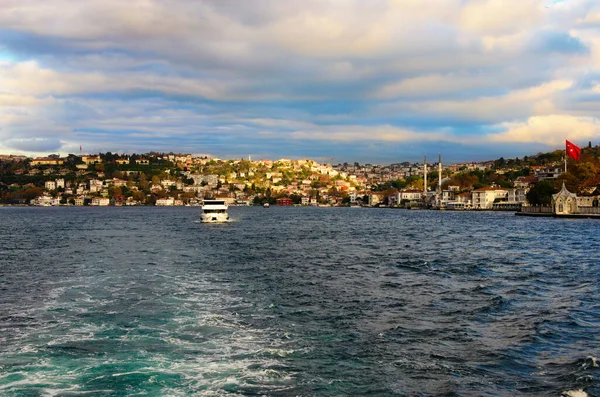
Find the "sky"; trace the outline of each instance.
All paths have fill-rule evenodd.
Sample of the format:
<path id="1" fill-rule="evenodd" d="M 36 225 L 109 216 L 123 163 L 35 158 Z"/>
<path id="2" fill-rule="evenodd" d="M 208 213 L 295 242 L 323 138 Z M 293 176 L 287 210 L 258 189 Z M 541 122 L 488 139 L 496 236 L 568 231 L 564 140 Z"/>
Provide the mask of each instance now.
<path id="1" fill-rule="evenodd" d="M 311 158 L 319 161 L 388 163 L 420 160 L 426 154 L 433 160 L 440 152 L 446 162 L 480 161 L 524 156 L 564 148 L 565 138 L 581 146 L 600 143 L 600 2 L 596 0 L 316 0 L 291 1 L 275 0 L 0 0 L 0 153 L 36 155 L 82 153 L 142 153 L 150 151 L 188 153 L 224 158 Z"/>

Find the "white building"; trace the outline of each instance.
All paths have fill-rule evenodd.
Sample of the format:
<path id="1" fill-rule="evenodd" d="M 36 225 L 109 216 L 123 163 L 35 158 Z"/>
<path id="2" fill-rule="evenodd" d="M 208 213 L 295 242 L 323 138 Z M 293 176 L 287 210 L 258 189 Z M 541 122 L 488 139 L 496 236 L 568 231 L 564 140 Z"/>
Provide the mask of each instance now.
<path id="1" fill-rule="evenodd" d="M 470 210 L 472 207 L 472 193 L 463 193 L 461 194 L 456 194 L 454 200 L 449 201 L 445 204 L 447 209 L 462 210 Z"/>
<path id="2" fill-rule="evenodd" d="M 45 189 L 50 191 L 51 190 L 55 190 L 56 188 L 56 182 L 54 181 L 46 181 L 45 184 Z"/>
<path id="3" fill-rule="evenodd" d="M 95 179 L 93 179 L 89 181 L 89 185 L 91 189 L 92 186 L 95 186 L 100 189 L 103 187 L 103 181 Z"/>
<path id="4" fill-rule="evenodd" d="M 403 201 L 410 201 L 419 200 L 423 197 L 423 192 L 420 190 L 412 189 L 408 189 L 410 190 L 406 190 L 398 191 L 396 194 L 396 201 L 397 203 L 401 203 Z"/>
<path id="5" fill-rule="evenodd" d="M 65 188 L 65 180 L 62 178 L 55 180 L 56 188 Z"/>
<path id="6" fill-rule="evenodd" d="M 569 192 L 566 187 L 564 182 L 561 189 L 558 193 L 552 195 L 552 209 L 555 214 L 571 214 L 579 212 L 577 198 L 576 194 Z"/>
<path id="7" fill-rule="evenodd" d="M 51 206 L 53 202 L 53 198 L 51 196 L 43 195 L 42 196 L 35 197 L 37 198 L 31 200 L 30 204 L 32 205 L 39 206 Z"/>
<path id="8" fill-rule="evenodd" d="M 511 188 L 513 189 L 508 189 L 507 200 L 508 202 L 513 203 L 525 203 L 527 202 L 527 198 L 526 196 L 530 189 L 528 188 Z"/>
<path id="9" fill-rule="evenodd" d="M 493 204 L 496 199 L 507 199 L 508 192 L 506 189 L 498 187 L 485 187 L 483 188 L 477 189 L 472 192 L 472 208 L 475 209 L 485 210 L 493 208 Z"/>
<path id="10" fill-rule="evenodd" d="M 110 200 L 108 198 L 102 197 L 93 197 L 90 204 L 92 206 L 107 206 L 110 204 Z"/>
<path id="11" fill-rule="evenodd" d="M 172 197 L 166 197 L 168 198 L 157 199 L 155 205 L 158 206 L 174 206 L 175 202 L 175 199 Z"/>

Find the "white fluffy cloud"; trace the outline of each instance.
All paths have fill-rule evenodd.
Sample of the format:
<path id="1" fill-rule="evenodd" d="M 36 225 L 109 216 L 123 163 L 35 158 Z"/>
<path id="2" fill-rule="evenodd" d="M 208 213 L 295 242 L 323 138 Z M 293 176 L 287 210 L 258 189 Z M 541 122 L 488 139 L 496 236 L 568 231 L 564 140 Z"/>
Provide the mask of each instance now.
<path id="1" fill-rule="evenodd" d="M 506 123 L 502 123 L 502 127 L 506 131 L 489 137 L 492 142 L 538 143 L 543 142 L 559 147 L 564 144 L 566 139 L 576 142 L 584 143 L 589 140 L 594 142 L 600 135 L 600 122 L 598 119 L 589 117 L 576 117 L 568 115 L 553 114 L 544 116 L 534 116 L 529 118 L 524 122 Z"/>

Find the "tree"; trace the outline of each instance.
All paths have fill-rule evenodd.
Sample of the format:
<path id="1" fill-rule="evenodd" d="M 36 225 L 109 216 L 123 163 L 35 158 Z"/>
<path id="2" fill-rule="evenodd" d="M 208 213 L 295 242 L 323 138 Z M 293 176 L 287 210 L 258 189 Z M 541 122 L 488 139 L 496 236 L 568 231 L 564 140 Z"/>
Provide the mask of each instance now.
<path id="1" fill-rule="evenodd" d="M 494 168 L 498 169 L 499 168 L 504 168 L 506 165 L 506 160 L 502 157 L 500 158 L 494 162 Z"/>
<path id="2" fill-rule="evenodd" d="M 545 180 L 537 183 L 527 194 L 527 199 L 531 205 L 549 205 L 551 202 L 552 195 L 555 191 L 553 182 L 549 180 Z"/>
<path id="3" fill-rule="evenodd" d="M 121 187 L 117 186 L 116 185 L 113 189 L 112 187 L 112 193 L 110 188 L 109 190 L 109 197 L 113 198 L 117 196 L 122 196 L 123 194 Z"/>
<path id="4" fill-rule="evenodd" d="M 567 189 L 572 192 L 578 193 L 580 189 L 580 180 L 570 172 L 561 174 L 554 183 L 554 190 L 557 191 L 561 189 L 563 182 Z"/>

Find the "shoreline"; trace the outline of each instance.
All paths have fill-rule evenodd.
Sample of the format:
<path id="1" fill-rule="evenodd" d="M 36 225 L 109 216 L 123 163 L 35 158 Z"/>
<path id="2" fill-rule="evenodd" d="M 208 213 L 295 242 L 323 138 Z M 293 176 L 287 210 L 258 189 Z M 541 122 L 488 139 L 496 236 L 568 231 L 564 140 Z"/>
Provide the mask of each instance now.
<path id="1" fill-rule="evenodd" d="M 518 216 L 535 217 L 558 218 L 584 219 L 589 219 L 587 218 L 596 219 L 600 219 L 600 214 L 565 214 L 543 213 L 528 213 L 516 212 L 515 215 Z"/>

